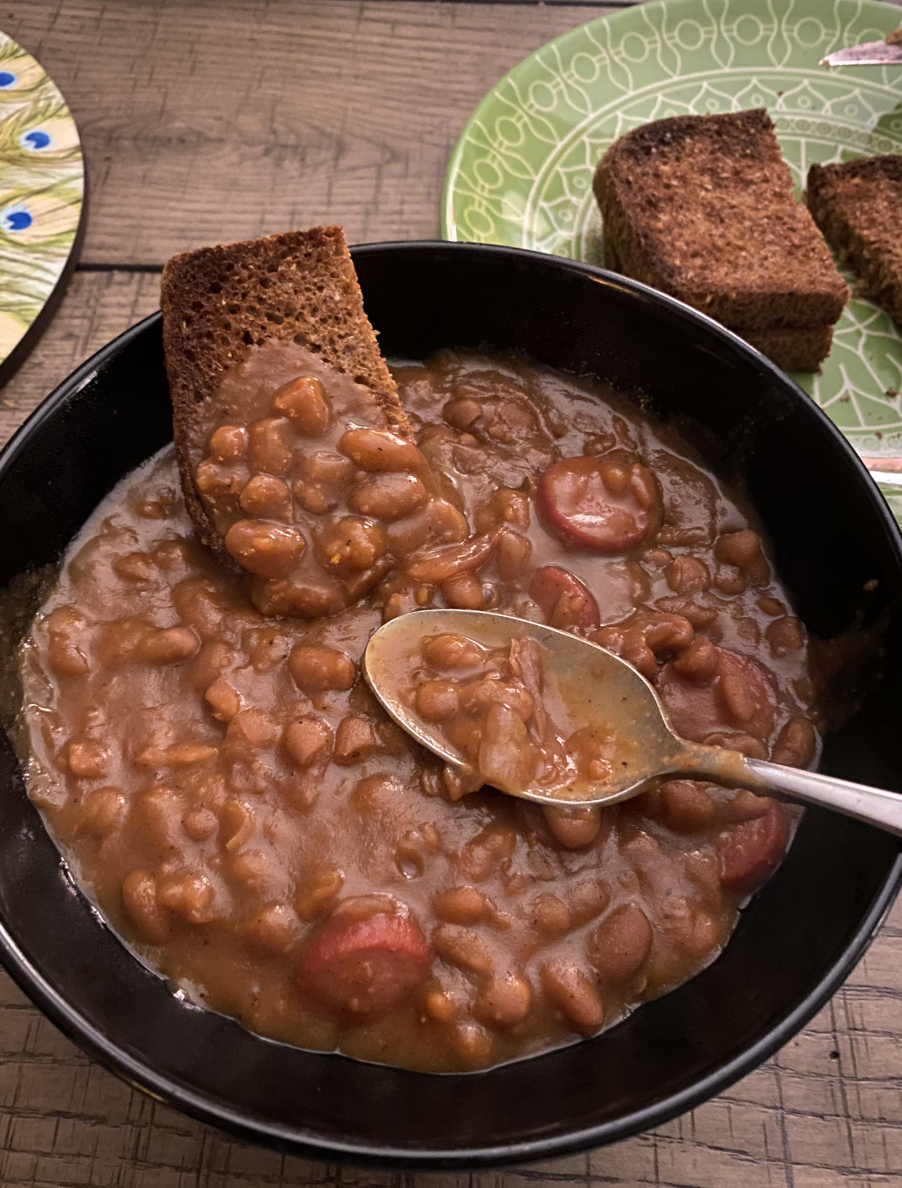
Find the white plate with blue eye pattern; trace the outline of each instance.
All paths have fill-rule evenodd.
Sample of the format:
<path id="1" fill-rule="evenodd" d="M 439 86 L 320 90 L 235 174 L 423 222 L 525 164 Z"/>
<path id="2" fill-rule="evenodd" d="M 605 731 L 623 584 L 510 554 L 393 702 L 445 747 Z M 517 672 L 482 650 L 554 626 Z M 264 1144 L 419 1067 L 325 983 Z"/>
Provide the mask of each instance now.
<path id="1" fill-rule="evenodd" d="M 84 205 L 84 164 L 77 127 L 62 95 L 40 64 L 12 39 L 0 32 L 0 381 L 18 362 L 46 320 L 48 305 L 60 292 L 75 259 Z"/>
<path id="2" fill-rule="evenodd" d="M 648 121 L 669 116 L 767 107 L 798 190 L 802 190 L 810 163 L 847 160 L 860 155 L 902 153 L 902 66 L 825 69 L 818 64 L 828 51 L 881 38 L 902 23 L 902 9 L 874 0 L 653 0 L 581 25 L 532 53 L 495 85 L 472 114 L 450 158 L 442 203 L 442 232 L 446 239 L 513 245 L 601 264 L 603 229 L 591 186 L 595 166 L 607 147 L 620 135 Z M 825 410 L 875 471 L 894 471 L 881 486 L 898 518 L 902 521 L 902 332 L 877 305 L 854 295 L 836 328 L 832 350 L 820 374 L 793 376 Z"/>

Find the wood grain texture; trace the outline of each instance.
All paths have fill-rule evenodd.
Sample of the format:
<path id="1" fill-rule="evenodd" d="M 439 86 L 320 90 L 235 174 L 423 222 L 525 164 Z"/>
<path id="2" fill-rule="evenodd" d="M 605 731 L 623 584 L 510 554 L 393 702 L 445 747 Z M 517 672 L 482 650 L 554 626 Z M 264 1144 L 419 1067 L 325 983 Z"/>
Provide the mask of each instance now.
<path id="1" fill-rule="evenodd" d="M 450 4 L 435 0 L 208 0 L 11 0 L 0 7 L 0 26 L 41 57 L 67 95 L 81 127 L 92 184 L 86 262 L 127 266 L 122 270 L 78 273 L 47 336 L 0 396 L 0 442 L 86 356 L 158 306 L 159 276 L 139 271 L 184 248 L 329 220 L 343 222 L 352 241 L 436 235 L 439 192 L 448 152 L 472 107 L 505 70 L 542 42 L 606 9 L 595 5 Z M 690 1188 L 902 1188 L 902 905 L 898 905 L 865 958 L 834 1000 L 780 1053 L 726 1093 L 656 1131 L 589 1154 L 497 1173 L 414 1175 L 360 1171 L 298 1160 L 239 1143 L 143 1097 L 82 1056 L 0 973 L 0 1188 L 415 1188 L 530 1188 L 534 1185 Z"/>
<path id="2" fill-rule="evenodd" d="M 63 88 L 81 132 L 89 169 L 90 211 L 83 261 L 162 263 L 170 254 L 192 247 L 309 226 L 341 218 L 349 242 L 437 237 L 442 178 L 450 151 L 470 111 L 501 74 L 548 39 L 609 9 L 436 3 L 258 0 L 161 0 L 141 4 L 115 0 L 20 0 L 4 9 L 4 28 L 38 57 Z"/>

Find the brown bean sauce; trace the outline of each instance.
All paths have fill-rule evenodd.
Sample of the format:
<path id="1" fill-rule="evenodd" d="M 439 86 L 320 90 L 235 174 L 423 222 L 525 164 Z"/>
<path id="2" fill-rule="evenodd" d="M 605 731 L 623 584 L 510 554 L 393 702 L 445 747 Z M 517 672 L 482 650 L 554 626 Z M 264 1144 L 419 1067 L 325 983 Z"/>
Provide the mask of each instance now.
<path id="1" fill-rule="evenodd" d="M 693 781 L 674 779 L 631 803 L 599 809 L 542 809 L 487 789 L 464 796 L 434 760 L 387 720 L 360 677 L 359 661 L 371 632 L 385 619 L 419 606 L 494 608 L 576 631 L 619 653 L 654 682 L 684 736 L 799 765 L 812 761 L 817 745 L 806 636 L 774 574 L 752 516 L 680 439 L 603 386 L 510 358 L 443 353 L 427 364 L 393 369 L 421 454 L 404 471 L 368 471 L 340 442 L 354 386 L 291 358 L 259 378 L 259 410 L 234 422 L 245 434 L 293 379 L 317 378 L 333 417 L 320 448 L 340 481 L 334 507 L 303 490 L 294 438 L 287 458 L 262 461 L 269 438 L 225 494 L 224 531 L 248 512 L 239 503 L 252 478 L 281 467 L 293 504 L 271 483 L 244 500 L 262 524 L 282 522 L 305 538 L 291 564 L 325 557 L 327 565 L 275 577 L 228 574 L 198 542 L 182 503 L 173 453 L 167 448 L 116 487 L 76 540 L 21 652 L 29 790 L 76 875 L 121 935 L 176 986 L 263 1034 L 305 1047 L 424 1070 L 465 1070 L 522 1057 L 590 1034 L 687 979 L 714 958 L 728 939 L 741 904 L 775 869 L 788 843 L 790 819 L 774 801 Z M 384 537 L 389 564 L 354 588 L 354 573 L 316 545 L 332 517 L 350 514 Z M 329 579 L 338 613 L 316 619 L 261 597 L 261 584 Z M 424 530 L 421 494 L 367 498 L 376 473 L 408 474 L 423 482 L 446 527 Z M 324 424 L 314 399 L 306 430 Z M 228 433 L 210 450 L 228 456 Z"/>

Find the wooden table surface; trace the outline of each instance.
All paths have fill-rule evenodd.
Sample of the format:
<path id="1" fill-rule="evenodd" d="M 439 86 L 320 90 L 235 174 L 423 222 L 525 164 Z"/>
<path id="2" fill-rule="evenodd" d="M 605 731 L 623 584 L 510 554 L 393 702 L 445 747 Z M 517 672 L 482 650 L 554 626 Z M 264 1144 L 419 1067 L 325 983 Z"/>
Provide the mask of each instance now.
<path id="1" fill-rule="evenodd" d="M 448 154 L 467 115 L 491 84 L 527 53 L 572 26 L 623 5 L 449 3 L 403 0 L 8 0 L 0 6 L 0 26 L 39 58 L 64 91 L 81 130 L 90 180 L 89 220 L 81 264 L 46 336 L 0 396 L 0 443 L 56 384 L 95 349 L 157 307 L 161 263 L 178 250 L 325 222 L 341 222 L 351 242 L 438 236 L 438 199 Z M 139 1094 L 85 1058 L 0 974 L 0 1188 L 287 1188 L 299 1185 L 512 1188 L 539 1180 L 560 1185 L 668 1185 L 698 1188 L 872 1188 L 902 1185 L 902 911 L 897 907 L 848 983 L 802 1033 L 766 1064 L 716 1099 L 655 1131 L 592 1153 L 517 1169 L 471 1175 L 395 1175 L 307 1162 L 236 1142 Z"/>

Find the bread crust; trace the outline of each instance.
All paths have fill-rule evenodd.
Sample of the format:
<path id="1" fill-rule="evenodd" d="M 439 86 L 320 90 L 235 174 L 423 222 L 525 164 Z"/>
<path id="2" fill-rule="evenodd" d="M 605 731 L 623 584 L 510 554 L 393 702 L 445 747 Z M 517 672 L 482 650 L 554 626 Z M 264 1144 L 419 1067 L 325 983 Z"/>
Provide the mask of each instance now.
<path id="1" fill-rule="evenodd" d="M 606 259 L 616 261 L 622 272 L 685 301 L 741 333 L 785 329 L 820 329 L 838 320 L 849 293 L 807 208 L 794 200 L 791 174 L 781 156 L 771 120 L 763 109 L 721 115 L 676 117 L 650 122 L 620 137 L 605 153 L 596 170 L 593 189 L 603 217 Z"/>
<path id="2" fill-rule="evenodd" d="M 252 347 L 273 339 L 299 342 L 333 368 L 372 391 L 390 427 L 409 435 L 410 427 L 399 400 L 395 383 L 381 354 L 374 331 L 364 311 L 362 296 L 342 229 L 336 226 L 284 233 L 254 240 L 203 248 L 173 256 L 163 270 L 161 293 L 165 362 L 172 397 L 174 437 L 186 505 L 202 541 L 230 568 L 236 568 L 207 511 L 196 484 L 196 472 L 206 446 L 202 428 L 210 419 L 204 411 L 216 398 L 223 375 L 242 361 Z"/>
<path id="3" fill-rule="evenodd" d="M 808 176 L 806 200 L 810 211 L 827 240 L 837 253 L 849 262 L 861 278 L 860 291 L 882 306 L 902 330 L 902 155 L 856 158 L 844 163 L 811 166 Z"/>
<path id="4" fill-rule="evenodd" d="M 817 372 L 823 360 L 829 354 L 833 335 L 833 324 L 818 328 L 735 331 L 746 341 L 766 356 L 779 367 L 788 372 Z"/>

